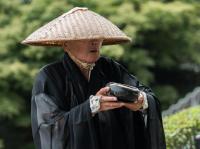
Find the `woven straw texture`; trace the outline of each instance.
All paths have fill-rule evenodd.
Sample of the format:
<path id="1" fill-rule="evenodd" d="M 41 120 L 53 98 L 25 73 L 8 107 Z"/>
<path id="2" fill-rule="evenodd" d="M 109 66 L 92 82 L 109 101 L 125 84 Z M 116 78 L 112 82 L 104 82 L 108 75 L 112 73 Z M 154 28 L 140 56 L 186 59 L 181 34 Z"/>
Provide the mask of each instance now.
<path id="1" fill-rule="evenodd" d="M 43 26 L 41 27 L 30 35 L 21 43 L 26 44 L 34 45 L 51 46 L 63 46 L 66 41 L 80 40 L 103 39 L 103 45 L 108 45 L 121 43 L 130 41 L 130 38 L 125 35 L 119 28 L 108 20 L 96 13 L 85 8 L 76 7 L 67 12 Z"/>

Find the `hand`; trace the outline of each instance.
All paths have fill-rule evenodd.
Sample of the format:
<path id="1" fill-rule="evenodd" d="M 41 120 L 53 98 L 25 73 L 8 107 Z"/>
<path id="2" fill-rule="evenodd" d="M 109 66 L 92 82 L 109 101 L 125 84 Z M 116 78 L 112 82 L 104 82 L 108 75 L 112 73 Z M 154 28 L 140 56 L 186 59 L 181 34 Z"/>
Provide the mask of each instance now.
<path id="1" fill-rule="evenodd" d="M 101 96 L 100 101 L 100 107 L 99 111 L 105 111 L 114 109 L 119 108 L 125 105 L 124 104 L 123 102 L 118 102 L 116 97 L 112 96 L 107 96 L 108 90 L 109 92 L 109 87 L 103 87 L 105 88 L 101 88 L 96 94 L 96 96 Z"/>
<path id="2" fill-rule="evenodd" d="M 143 106 L 144 98 L 143 94 L 140 93 L 138 98 L 135 102 L 131 103 L 124 103 L 124 107 L 125 107 L 133 111 L 137 111 Z"/>

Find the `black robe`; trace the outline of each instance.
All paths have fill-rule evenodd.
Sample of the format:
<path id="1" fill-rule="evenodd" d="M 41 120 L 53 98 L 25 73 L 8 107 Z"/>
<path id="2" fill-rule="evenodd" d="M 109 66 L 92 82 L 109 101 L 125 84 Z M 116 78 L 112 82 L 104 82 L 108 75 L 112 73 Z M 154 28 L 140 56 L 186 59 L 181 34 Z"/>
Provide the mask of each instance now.
<path id="1" fill-rule="evenodd" d="M 63 60 L 58 61 L 47 65 L 41 69 L 36 78 L 32 92 L 31 113 L 33 138 L 37 149 L 164 149 L 166 148 L 159 102 L 153 94 L 150 88 L 143 86 L 139 82 L 134 76 L 129 74 L 126 69 L 116 62 L 106 57 L 100 57 L 91 73 L 91 77 L 89 83 L 85 78 L 76 64 L 75 64 L 65 52 Z M 106 85 L 109 82 L 115 82 L 127 84 L 138 87 L 138 88 L 146 93 L 149 106 L 147 112 L 147 125 L 145 125 L 143 112 L 139 111 L 134 112 L 126 108 L 122 108 L 101 112 L 92 117 L 88 99 L 90 95 L 95 95 L 98 90 Z"/>

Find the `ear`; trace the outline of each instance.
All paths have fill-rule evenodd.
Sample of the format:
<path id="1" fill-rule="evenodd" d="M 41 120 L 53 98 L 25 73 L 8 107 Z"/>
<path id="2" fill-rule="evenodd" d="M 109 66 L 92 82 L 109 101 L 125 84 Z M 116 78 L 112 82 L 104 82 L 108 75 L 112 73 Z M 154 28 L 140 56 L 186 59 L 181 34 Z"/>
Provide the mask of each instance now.
<path id="1" fill-rule="evenodd" d="M 68 43 L 66 42 L 64 42 L 62 46 L 65 52 L 66 51 L 68 50 Z"/>

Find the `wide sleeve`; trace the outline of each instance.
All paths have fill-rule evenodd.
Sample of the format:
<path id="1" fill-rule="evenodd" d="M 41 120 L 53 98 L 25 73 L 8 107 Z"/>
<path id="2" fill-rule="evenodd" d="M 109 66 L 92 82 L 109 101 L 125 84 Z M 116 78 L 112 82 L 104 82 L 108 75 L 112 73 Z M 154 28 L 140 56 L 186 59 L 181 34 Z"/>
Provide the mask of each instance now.
<path id="1" fill-rule="evenodd" d="M 151 148 L 152 149 L 164 149 L 166 148 L 165 137 L 164 132 L 162 119 L 160 107 L 160 103 L 158 99 L 154 94 L 152 90 L 148 87 L 139 82 L 136 77 L 130 74 L 123 66 L 116 62 L 112 61 L 112 69 L 116 69 L 112 72 L 116 72 L 114 73 L 119 75 L 118 76 L 114 75 L 118 78 L 115 78 L 118 82 L 126 84 L 137 87 L 142 91 L 146 93 L 147 97 L 148 104 L 148 108 L 146 113 L 147 115 L 147 126 L 148 138 Z"/>
<path id="2" fill-rule="evenodd" d="M 46 75 L 45 72 L 40 72 L 36 79 L 33 87 L 31 103 L 31 114 L 32 130 L 34 142 L 37 149 L 63 149 L 67 148 L 69 142 L 70 136 L 70 130 L 69 132 L 70 125 L 75 125 L 87 121 L 92 117 L 90 108 L 89 104 L 89 100 L 87 100 L 81 104 L 72 108 L 67 110 L 61 107 L 62 102 L 61 95 L 58 96 L 59 92 L 59 88 L 57 84 L 53 82 L 53 80 Z"/>

